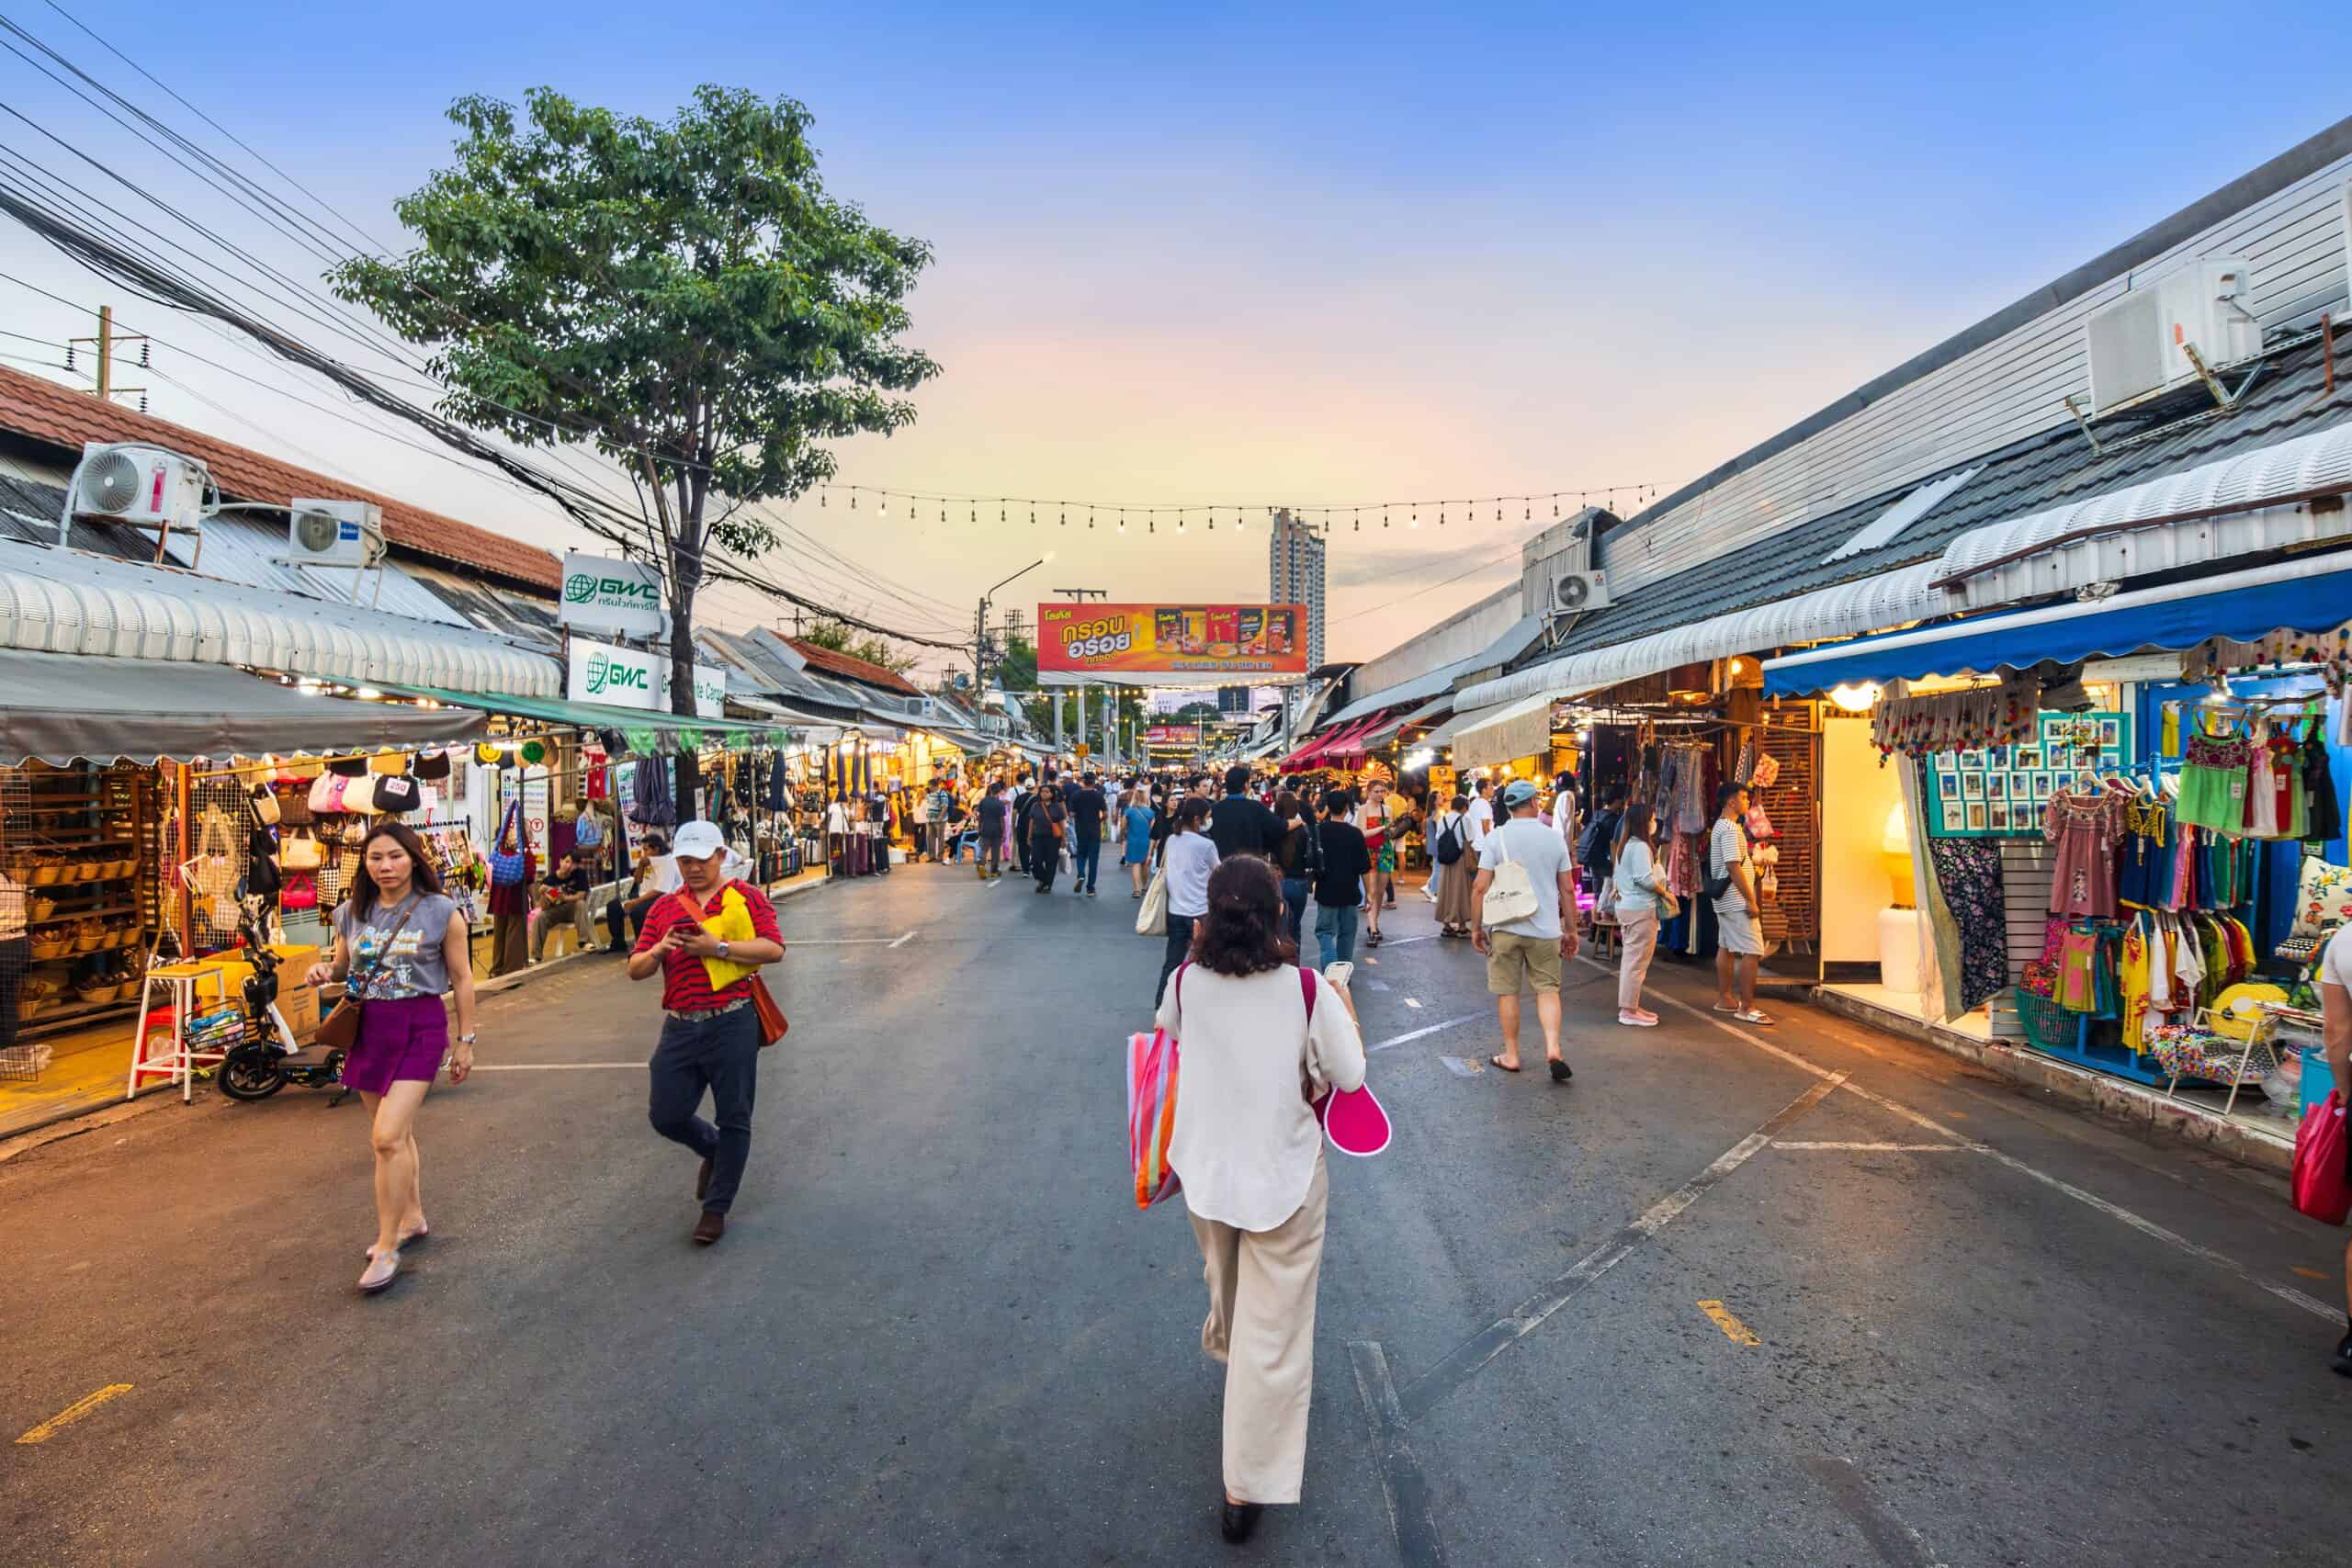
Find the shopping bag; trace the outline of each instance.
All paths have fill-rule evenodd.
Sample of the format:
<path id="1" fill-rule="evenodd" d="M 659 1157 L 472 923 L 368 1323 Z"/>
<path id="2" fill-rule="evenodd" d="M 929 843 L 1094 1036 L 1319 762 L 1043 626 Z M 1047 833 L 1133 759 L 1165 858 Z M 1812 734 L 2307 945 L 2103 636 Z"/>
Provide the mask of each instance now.
<path id="1" fill-rule="evenodd" d="M 1156 870 L 1139 907 L 1135 927 L 1136 934 L 1148 937 L 1164 935 L 1167 928 L 1168 895 L 1165 868 Z"/>
<path id="2" fill-rule="evenodd" d="M 2347 1169 L 2346 1101 L 2340 1087 L 2306 1111 L 2297 1135 L 2291 1177 L 2292 1200 L 2299 1212 L 2332 1225 L 2342 1225 L 2352 1213 L 2352 1172 Z"/>
<path id="3" fill-rule="evenodd" d="M 1508 840 L 1502 841 L 1502 860 L 1494 869 L 1491 882 L 1480 907 L 1483 923 L 1490 929 L 1530 918 L 1537 912 L 1538 902 L 1532 880 L 1524 866 L 1508 857 Z"/>
<path id="4" fill-rule="evenodd" d="M 1181 1055 L 1176 1036 L 1157 1028 L 1148 1034 L 1131 1034 L 1126 1055 L 1127 1121 L 1134 1196 L 1137 1209 L 1148 1209 L 1181 1190 L 1181 1181 L 1167 1162 L 1167 1149 L 1172 1140 Z M 1181 1010 L 1182 984 L 1189 964 L 1180 966 L 1173 976 Z"/>

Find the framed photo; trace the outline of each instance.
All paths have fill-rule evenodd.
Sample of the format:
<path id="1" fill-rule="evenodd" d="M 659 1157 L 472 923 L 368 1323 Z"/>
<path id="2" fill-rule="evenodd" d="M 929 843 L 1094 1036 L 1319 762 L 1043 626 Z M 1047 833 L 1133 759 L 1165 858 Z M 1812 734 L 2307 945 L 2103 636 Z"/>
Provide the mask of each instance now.
<path id="1" fill-rule="evenodd" d="M 1964 773 L 1962 777 L 1962 796 L 1967 800 L 1982 800 L 1984 795 L 1984 775 L 1981 773 Z"/>
<path id="2" fill-rule="evenodd" d="M 1958 753 L 1953 751 L 1946 751 L 1934 754 L 1930 760 L 1932 765 L 1939 771 L 1948 772 L 1958 769 Z M 1957 793 L 1954 787 L 1949 793 Z"/>
<path id="3" fill-rule="evenodd" d="M 1993 771 L 1986 773 L 1984 793 L 1987 799 L 1993 801 L 2007 801 L 2008 778 L 2006 772 Z"/>
<path id="4" fill-rule="evenodd" d="M 1997 801 L 1988 804 L 1988 829 L 1995 832 L 2007 832 L 2010 828 L 2010 808 L 2007 803 Z"/>
<path id="5" fill-rule="evenodd" d="M 1946 833 L 1957 833 L 1962 831 L 1964 825 L 1963 805 L 1958 798 L 1947 797 L 1941 803 L 1941 825 Z"/>
<path id="6" fill-rule="evenodd" d="M 2046 802 L 2055 797 L 2061 789 L 2063 775 L 2055 770 L 2044 769 L 2037 773 L 2037 798 Z"/>
<path id="7" fill-rule="evenodd" d="M 1988 766 L 1995 769 L 2007 770 L 2010 765 L 2010 748 L 2006 745 L 1996 745 L 1988 749 Z"/>
<path id="8" fill-rule="evenodd" d="M 1942 771 L 1938 773 L 1939 791 L 1940 798 L 1947 801 L 1957 801 L 1961 796 L 1961 784 L 1960 774 L 1955 771 Z"/>
<path id="9" fill-rule="evenodd" d="M 2030 802 L 2035 798 L 2032 775 L 2029 773 L 2013 771 L 2009 777 L 2009 797 L 2012 802 Z"/>
<path id="10" fill-rule="evenodd" d="M 2012 760 L 2014 768 L 2024 770 L 2039 770 L 2043 766 L 2041 751 L 2039 746 L 2021 746 L 2015 749 Z"/>
<path id="11" fill-rule="evenodd" d="M 1966 824 L 1968 831 L 1980 832 L 1986 830 L 1988 821 L 1986 804 L 1981 801 L 1966 802 Z"/>
<path id="12" fill-rule="evenodd" d="M 1986 755 L 1983 749 L 1960 751 L 1958 764 L 1963 772 L 1982 771 L 1986 765 Z"/>
<path id="13" fill-rule="evenodd" d="M 2108 716 L 2098 720 L 2098 745 L 2103 752 L 2117 751 L 2120 745 L 2120 719 L 2115 716 Z"/>

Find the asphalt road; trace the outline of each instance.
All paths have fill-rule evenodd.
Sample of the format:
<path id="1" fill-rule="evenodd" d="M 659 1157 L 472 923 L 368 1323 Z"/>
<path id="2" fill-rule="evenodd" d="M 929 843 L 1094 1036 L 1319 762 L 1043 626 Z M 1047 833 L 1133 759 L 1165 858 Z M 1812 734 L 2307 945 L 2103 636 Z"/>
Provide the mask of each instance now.
<path id="1" fill-rule="evenodd" d="M 1609 978 L 1571 967 L 1571 1084 L 1462 1069 L 1497 1046 L 1477 962 L 1410 897 L 1356 987 L 1396 1142 L 1371 1162 L 1335 1156 L 1306 1497 L 1238 1555 L 1216 1538 L 1219 1372 L 1199 1356 L 1200 1266 L 1181 1213 L 1135 1213 L 1124 1189 L 1118 1042 L 1146 1016 L 1159 945 L 1135 938 L 1124 887 L 1092 903 L 919 866 L 786 904 L 788 1040 L 764 1060 L 752 1170 L 722 1246 L 691 1249 L 693 1159 L 646 1127 L 642 1068 L 657 998 L 589 960 L 487 1002 L 478 1078 L 435 1093 L 419 1124 L 434 1240 L 385 1298 L 351 1293 L 372 1226 L 362 1116 L 314 1092 L 159 1111 L 0 1163 L 0 1435 L 29 1431 L 101 1389 L 130 1386 L 38 1443 L 0 1447 L 0 1562 L 47 1564 L 1030 1563 L 1573 1564 L 2343 1564 L 2352 1554 L 2352 1383 L 2324 1370 L 2340 1320 L 2342 1237 L 2293 1215 L 2277 1182 L 2056 1108 L 1927 1052 L 1799 1008 L 1769 1035 L 1723 1028 L 1692 972 L 1664 971 L 1660 1030 L 1618 1029 Z"/>

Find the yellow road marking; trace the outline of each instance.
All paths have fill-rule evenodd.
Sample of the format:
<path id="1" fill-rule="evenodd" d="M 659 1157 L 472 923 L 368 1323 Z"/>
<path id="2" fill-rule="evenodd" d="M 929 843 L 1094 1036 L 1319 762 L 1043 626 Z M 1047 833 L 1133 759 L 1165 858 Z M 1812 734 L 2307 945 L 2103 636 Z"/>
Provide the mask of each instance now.
<path id="1" fill-rule="evenodd" d="M 2301 1277 L 2318 1280 L 2331 1280 L 2333 1276 L 2324 1272 L 2300 1266 L 2291 1266 L 2291 1271 Z"/>
<path id="2" fill-rule="evenodd" d="M 131 1392 L 133 1384 L 119 1383 L 102 1388 L 62 1410 L 57 1415 L 30 1429 L 15 1440 L 19 1446 L 43 1443 L 59 1429 L 75 1421 L 119 1395 Z"/>
<path id="3" fill-rule="evenodd" d="M 1727 1310 L 1720 1300 L 1705 1300 L 1695 1303 L 1727 1337 L 1736 1343 L 1752 1348 L 1761 1345 L 1760 1337 Z"/>

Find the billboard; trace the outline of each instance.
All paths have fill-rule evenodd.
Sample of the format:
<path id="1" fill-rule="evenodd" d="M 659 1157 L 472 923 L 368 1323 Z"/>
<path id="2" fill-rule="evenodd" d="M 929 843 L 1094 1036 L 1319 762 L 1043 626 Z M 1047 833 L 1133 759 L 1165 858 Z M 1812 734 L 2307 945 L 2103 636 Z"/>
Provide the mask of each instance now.
<path id="1" fill-rule="evenodd" d="M 659 637 L 668 630 L 658 571 L 649 564 L 575 552 L 565 555 L 559 621 L 563 627 L 640 638 Z"/>
<path id="2" fill-rule="evenodd" d="M 650 653 L 575 638 L 571 639 L 566 697 L 572 702 L 666 713 L 671 712 L 671 663 L 667 653 Z M 707 719 L 724 717 L 725 676 L 723 671 L 698 663 L 693 666 L 696 714 Z"/>
<path id="3" fill-rule="evenodd" d="M 1257 604 L 1050 604 L 1038 606 L 1038 671 L 1082 676 L 1170 676 L 1248 678 L 1253 675 L 1304 675 L 1307 670 L 1305 606 Z"/>

